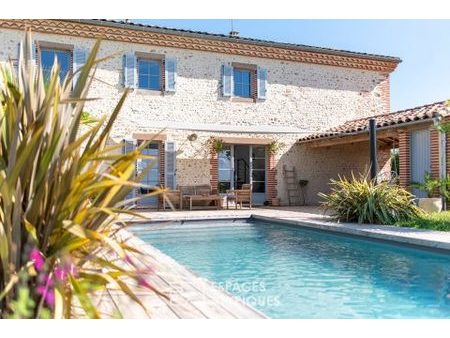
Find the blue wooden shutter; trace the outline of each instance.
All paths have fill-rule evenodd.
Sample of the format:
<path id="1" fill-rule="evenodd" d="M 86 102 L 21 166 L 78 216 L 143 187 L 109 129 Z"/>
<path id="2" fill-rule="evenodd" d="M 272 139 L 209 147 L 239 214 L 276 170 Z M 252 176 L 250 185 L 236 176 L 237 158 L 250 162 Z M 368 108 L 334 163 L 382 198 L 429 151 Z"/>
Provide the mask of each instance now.
<path id="1" fill-rule="evenodd" d="M 76 84 L 80 73 L 80 68 L 83 67 L 87 60 L 88 52 L 86 51 L 88 50 L 75 48 L 73 51 L 73 75 L 74 73 L 73 80 L 73 86 L 74 88 Z"/>
<path id="2" fill-rule="evenodd" d="M 128 153 L 134 150 L 135 150 L 136 146 L 135 141 L 133 140 L 128 139 L 124 139 L 123 141 L 122 152 L 124 154 Z M 128 200 L 136 197 L 136 189 L 132 189 L 128 195 L 126 196 L 125 200 Z M 126 206 L 133 207 L 137 204 L 136 203 L 135 201 L 131 202 Z M 136 167 L 137 163 L 135 166 L 135 170 L 136 172 Z"/>
<path id="3" fill-rule="evenodd" d="M 21 63 L 21 57 L 23 45 L 23 41 L 20 41 L 18 44 L 17 59 L 16 66 L 15 64 L 16 70 L 17 74 L 18 73 L 20 68 Z"/>
<path id="4" fill-rule="evenodd" d="M 26 59 L 37 66 L 37 60 L 36 49 L 37 51 L 36 45 L 33 41 L 30 46 L 31 50 L 28 51 L 28 55 L 23 55 L 23 59 L 22 60 Z M 24 42 L 21 40 L 18 44 L 17 65 L 16 63 L 17 71 L 20 67 L 21 57 L 22 53 L 25 53 L 24 46 Z"/>
<path id="5" fill-rule="evenodd" d="M 172 189 L 176 189 L 176 146 L 175 142 L 171 141 L 166 141 L 165 144 L 165 187 L 168 188 Z"/>
<path id="6" fill-rule="evenodd" d="M 31 60 L 36 66 L 37 64 L 37 48 L 36 43 L 32 42 L 31 47 Z"/>
<path id="7" fill-rule="evenodd" d="M 411 131 L 410 138 L 410 158 L 411 180 L 413 182 L 424 182 L 425 173 L 431 173 L 431 160 L 430 131 L 427 129 L 417 130 Z M 417 198 L 421 198 L 428 197 L 426 193 L 413 187 L 412 192 Z"/>
<path id="8" fill-rule="evenodd" d="M 176 80 L 177 72 L 176 65 L 176 61 L 177 60 L 169 58 L 165 60 L 165 91 L 171 92 L 175 92 Z"/>
<path id="9" fill-rule="evenodd" d="M 233 92 L 233 67 L 232 67 L 228 65 L 222 65 L 222 95 L 225 97 L 231 97 Z"/>
<path id="10" fill-rule="evenodd" d="M 264 100 L 266 99 L 267 85 L 267 70 L 258 67 L 257 72 L 257 98 L 260 99 Z"/>
<path id="11" fill-rule="evenodd" d="M 128 88 L 136 88 L 137 86 L 137 59 L 134 53 L 128 53 L 124 55 L 123 69 L 124 73 L 123 75 L 124 81 L 124 86 Z"/>

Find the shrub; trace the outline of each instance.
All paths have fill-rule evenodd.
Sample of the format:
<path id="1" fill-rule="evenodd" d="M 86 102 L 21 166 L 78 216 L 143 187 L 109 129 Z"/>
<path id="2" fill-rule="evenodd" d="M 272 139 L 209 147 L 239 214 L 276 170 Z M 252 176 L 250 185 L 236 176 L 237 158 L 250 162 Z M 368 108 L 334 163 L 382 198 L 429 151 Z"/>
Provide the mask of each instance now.
<path id="1" fill-rule="evenodd" d="M 406 221 L 421 214 L 421 211 L 415 205 L 413 201 L 414 197 L 411 193 L 396 185 L 392 185 L 386 182 L 382 182 L 377 184 L 363 175 L 356 177 L 352 173 L 352 179 L 342 178 L 341 177 L 337 180 L 331 180 L 331 192 L 328 194 L 318 193 L 322 200 L 322 206 L 327 210 L 331 211 L 334 217 L 341 221 L 378 224 L 393 224 L 400 221 Z"/>
<path id="2" fill-rule="evenodd" d="M 433 178 L 429 172 L 425 172 L 424 178 L 424 182 L 413 182 L 411 183 L 411 187 L 422 191 L 426 193 L 428 198 L 431 198 L 438 189 L 442 187 L 444 182 L 440 179 Z"/>
<path id="3" fill-rule="evenodd" d="M 443 211 L 445 212 L 433 213 L 429 214 L 425 213 L 423 215 L 414 218 L 408 221 L 397 222 L 396 225 L 403 227 L 411 227 L 415 228 L 442 231 L 450 231 L 450 211 Z"/>
<path id="4" fill-rule="evenodd" d="M 141 303 L 128 286 L 129 281 L 153 289 L 146 279 L 149 271 L 140 271 L 130 253 L 135 251 L 114 234 L 123 226 L 119 216 L 130 211 L 123 208 L 124 200 L 131 189 L 139 186 L 140 177 L 134 177 L 135 160 L 148 157 L 140 155 L 140 151 L 146 144 L 128 154 L 118 154 L 114 150 L 121 146 L 108 146 L 107 142 L 113 124 L 127 95 L 126 90 L 108 119 L 104 118 L 86 128 L 81 128 L 84 104 L 88 99 L 88 90 L 99 62 L 96 58 L 100 43 L 96 43 L 80 72 L 75 86 L 72 90 L 72 76 L 60 83 L 58 63 L 53 66 L 50 77 L 44 84 L 42 70 L 31 61 L 31 35 L 27 34 L 21 53 L 18 72 L 10 65 L 2 68 L 2 88 L 0 95 L 0 317 L 43 318 L 68 318 L 74 316 L 73 304 L 77 304 L 89 318 L 101 317 L 92 300 L 98 293 L 111 286 L 129 295 L 136 302 Z"/>

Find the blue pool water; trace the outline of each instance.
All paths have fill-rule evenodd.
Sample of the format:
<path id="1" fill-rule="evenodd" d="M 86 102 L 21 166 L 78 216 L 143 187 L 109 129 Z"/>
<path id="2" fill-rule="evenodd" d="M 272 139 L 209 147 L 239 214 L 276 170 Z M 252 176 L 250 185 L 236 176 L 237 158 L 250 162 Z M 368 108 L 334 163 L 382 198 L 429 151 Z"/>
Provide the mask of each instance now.
<path id="1" fill-rule="evenodd" d="M 133 227 L 132 231 L 145 241 L 151 244 L 201 276 L 214 282 L 225 290 L 250 304 L 272 318 L 450 318 L 450 256 L 443 254 L 397 245 L 344 236 L 297 227 L 264 222 L 239 220 L 232 223 L 221 221 L 195 222 L 165 226 L 146 225 Z M 156 227 L 163 227 L 156 230 L 149 230 Z"/>

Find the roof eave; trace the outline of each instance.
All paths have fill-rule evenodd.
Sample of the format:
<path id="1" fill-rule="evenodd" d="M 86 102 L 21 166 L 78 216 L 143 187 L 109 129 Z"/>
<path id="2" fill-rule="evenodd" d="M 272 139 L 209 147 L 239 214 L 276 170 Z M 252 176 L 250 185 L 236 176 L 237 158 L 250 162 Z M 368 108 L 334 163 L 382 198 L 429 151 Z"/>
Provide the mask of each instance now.
<path id="1" fill-rule="evenodd" d="M 240 37 L 230 37 L 223 35 L 203 32 L 185 31 L 172 28 L 169 28 L 146 26 L 130 23 L 130 24 L 108 20 L 88 19 L 64 19 L 64 21 L 68 21 L 96 25 L 130 29 L 165 34 L 182 36 L 199 38 L 203 39 L 218 40 L 236 43 L 259 45 L 268 47 L 281 48 L 308 52 L 325 54 L 358 58 L 386 62 L 391 62 L 397 65 L 403 61 L 398 57 L 362 53 L 326 48 L 303 45 L 299 45 L 270 41 L 266 41 Z"/>
<path id="2" fill-rule="evenodd" d="M 358 131 L 345 133 L 334 135 L 327 137 L 319 137 L 311 139 L 298 140 L 297 143 L 300 144 L 304 144 L 311 143 L 328 140 L 339 139 L 355 136 L 358 136 L 363 134 L 367 134 L 370 132 L 366 129 Z M 399 129 L 413 125 L 425 123 L 429 123 L 433 122 L 433 118 L 428 118 L 426 119 L 416 120 L 384 126 L 376 128 L 377 131 L 380 131 L 390 129 Z"/>

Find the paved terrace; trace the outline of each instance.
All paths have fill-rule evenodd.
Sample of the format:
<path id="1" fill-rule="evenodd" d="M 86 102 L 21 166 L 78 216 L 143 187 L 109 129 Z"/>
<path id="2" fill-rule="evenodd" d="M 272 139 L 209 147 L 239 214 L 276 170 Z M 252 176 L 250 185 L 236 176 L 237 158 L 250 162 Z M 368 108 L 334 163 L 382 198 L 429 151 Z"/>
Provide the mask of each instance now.
<path id="1" fill-rule="evenodd" d="M 169 257 L 158 250 L 125 231 L 122 235 L 127 237 L 130 244 L 140 249 L 143 255 L 135 254 L 135 258 L 144 267 L 151 267 L 155 272 L 149 280 L 170 298 L 169 301 L 149 291 L 132 286 L 141 301 L 149 307 L 151 313 L 147 313 L 140 307 L 131 301 L 127 297 L 111 291 L 115 303 L 120 305 L 124 318 L 264 318 L 264 315 L 215 287 L 208 281 L 201 278 Z M 158 211 L 141 211 L 142 215 L 153 221 L 171 221 L 246 218 L 251 217 L 263 220 L 294 224 L 319 229 L 384 240 L 388 240 L 439 249 L 450 252 L 450 233 L 376 225 L 363 225 L 334 222 L 317 207 L 285 207 L 273 208 L 262 208 L 235 210 Z M 129 217 L 125 220 L 131 223 L 138 222 L 142 224 L 142 219 Z M 109 301 L 105 303 L 105 308 L 112 309 Z"/>

